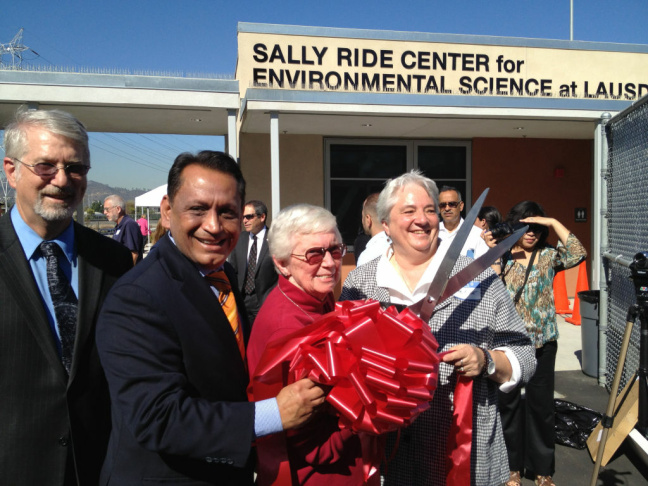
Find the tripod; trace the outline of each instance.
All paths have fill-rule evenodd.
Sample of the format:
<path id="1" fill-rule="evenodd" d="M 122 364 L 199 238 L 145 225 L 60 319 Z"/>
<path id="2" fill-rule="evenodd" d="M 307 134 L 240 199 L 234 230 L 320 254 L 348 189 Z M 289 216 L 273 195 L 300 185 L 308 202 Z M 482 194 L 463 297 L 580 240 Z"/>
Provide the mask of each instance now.
<path id="1" fill-rule="evenodd" d="M 640 336 L 640 364 L 636 375 L 639 380 L 639 412 L 637 430 L 645 436 L 648 431 L 648 289 L 648 252 L 642 252 L 636 254 L 630 268 L 632 273 L 631 278 L 635 286 L 637 303 L 630 306 L 627 316 L 625 330 L 618 362 L 605 415 L 602 420 L 603 429 L 590 486 L 596 486 L 598 476 L 609 431 L 613 424 L 615 404 L 634 322 L 639 318 L 641 323 Z"/>

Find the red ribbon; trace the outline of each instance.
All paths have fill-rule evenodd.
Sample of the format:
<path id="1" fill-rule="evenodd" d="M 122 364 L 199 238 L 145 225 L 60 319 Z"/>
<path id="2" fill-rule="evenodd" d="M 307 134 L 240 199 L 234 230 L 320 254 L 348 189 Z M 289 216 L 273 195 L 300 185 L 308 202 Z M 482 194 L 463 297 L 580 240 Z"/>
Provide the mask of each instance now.
<path id="1" fill-rule="evenodd" d="M 247 393 L 255 401 L 276 396 L 283 386 L 305 377 L 331 388 L 326 400 L 337 410 L 340 428 L 377 435 L 396 430 L 412 423 L 419 414 L 428 408 L 438 381 L 439 358 L 437 354 L 438 344 L 427 325 L 407 308 L 398 314 L 394 306 L 382 311 L 379 301 L 349 301 L 337 303 L 335 310 L 317 319 L 310 325 L 288 336 L 269 343 L 258 364 Z M 376 454 L 369 454 L 371 458 L 365 457 L 365 479 L 376 473 L 381 459 Z"/>
<path id="2" fill-rule="evenodd" d="M 452 424 L 448 435 L 447 474 L 446 485 L 470 486 L 471 460 L 473 417 L 472 389 L 473 380 L 462 375 L 459 375 L 455 386 L 453 403 L 454 407 Z"/>

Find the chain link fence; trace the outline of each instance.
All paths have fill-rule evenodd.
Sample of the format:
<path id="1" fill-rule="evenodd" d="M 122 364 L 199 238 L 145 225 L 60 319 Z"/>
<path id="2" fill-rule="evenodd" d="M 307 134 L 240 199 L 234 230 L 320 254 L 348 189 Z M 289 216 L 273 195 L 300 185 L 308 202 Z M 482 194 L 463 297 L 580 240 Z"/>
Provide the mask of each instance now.
<path id="1" fill-rule="evenodd" d="M 620 353 L 623 336 L 630 306 L 636 303 L 636 292 L 630 277 L 631 273 L 628 265 L 637 252 L 648 250 L 648 98 L 643 98 L 630 108 L 611 119 L 606 126 L 606 132 L 608 144 L 607 178 L 607 211 L 606 215 L 608 226 L 608 254 L 620 256 L 615 260 L 609 259 L 605 261 L 608 289 L 606 387 L 611 389 Z M 619 390 L 621 390 L 634 375 L 639 366 L 639 346 L 640 324 L 638 318 L 634 325 Z"/>

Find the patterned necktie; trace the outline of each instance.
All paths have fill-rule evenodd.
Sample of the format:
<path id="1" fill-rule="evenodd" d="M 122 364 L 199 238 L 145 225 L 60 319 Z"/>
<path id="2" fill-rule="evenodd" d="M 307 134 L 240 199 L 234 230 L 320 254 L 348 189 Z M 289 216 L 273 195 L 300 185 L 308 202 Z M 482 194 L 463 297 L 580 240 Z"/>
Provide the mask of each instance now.
<path id="1" fill-rule="evenodd" d="M 231 326 L 235 336 L 241 357 L 245 359 L 245 349 L 243 333 L 241 331 L 240 322 L 235 299 L 230 282 L 223 270 L 209 274 L 205 278 L 209 284 L 214 287 L 219 291 L 219 301 L 226 316 Z"/>
<path id="2" fill-rule="evenodd" d="M 246 276 L 244 287 L 246 294 L 250 295 L 254 292 L 255 288 L 255 283 L 254 279 L 255 275 L 257 259 L 257 236 L 253 234 L 253 242 L 249 254 Z"/>
<path id="3" fill-rule="evenodd" d="M 59 257 L 65 258 L 57 243 L 49 241 L 45 241 L 40 244 L 40 249 L 46 260 L 46 269 L 49 289 L 54 308 L 56 321 L 59 331 L 61 346 L 61 360 L 69 375 L 72 362 L 72 357 L 75 338 L 78 307 L 78 300 L 67 278 L 58 263 Z"/>

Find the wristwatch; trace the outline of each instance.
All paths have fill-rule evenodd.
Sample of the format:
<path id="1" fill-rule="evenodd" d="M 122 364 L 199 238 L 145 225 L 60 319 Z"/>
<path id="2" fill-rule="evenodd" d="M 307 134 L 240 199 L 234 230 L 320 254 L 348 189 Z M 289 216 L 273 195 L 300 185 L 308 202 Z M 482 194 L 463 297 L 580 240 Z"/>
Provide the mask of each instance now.
<path id="1" fill-rule="evenodd" d="M 489 377 L 494 375 L 496 371 L 496 366 L 491 354 L 487 349 L 483 348 L 478 348 L 483 352 L 484 356 L 484 365 L 482 371 L 482 376 Z"/>

